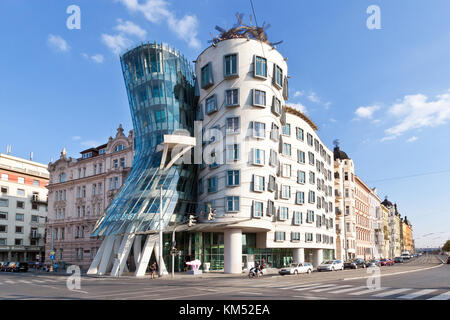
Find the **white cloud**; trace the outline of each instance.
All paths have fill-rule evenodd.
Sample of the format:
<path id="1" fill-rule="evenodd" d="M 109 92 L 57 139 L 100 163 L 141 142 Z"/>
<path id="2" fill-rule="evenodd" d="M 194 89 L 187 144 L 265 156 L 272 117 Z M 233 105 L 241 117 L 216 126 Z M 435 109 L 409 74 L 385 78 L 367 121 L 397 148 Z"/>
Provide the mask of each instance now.
<path id="1" fill-rule="evenodd" d="M 96 63 L 100 63 L 99 64 L 103 63 L 104 59 L 104 56 L 100 54 L 98 54 L 91 56 L 87 55 L 86 53 L 82 53 L 82 56 L 87 59 L 91 60 Z"/>
<path id="2" fill-rule="evenodd" d="M 170 10 L 168 2 L 165 0 L 146 0 L 141 3 L 137 0 L 119 0 L 130 12 L 141 12 L 148 21 L 158 24 L 162 22 L 166 22 L 170 30 L 177 35 L 177 37 L 187 42 L 189 46 L 197 49 L 200 48 L 200 42 L 197 37 L 198 33 L 198 18 L 194 15 L 185 15 L 180 19 L 176 17 L 175 13 Z"/>
<path id="3" fill-rule="evenodd" d="M 315 103 L 319 103 L 320 101 L 319 97 L 317 96 L 315 92 L 311 92 L 313 93 L 310 93 L 307 97 L 310 101 Z"/>
<path id="4" fill-rule="evenodd" d="M 329 121 L 333 123 L 337 122 L 337 120 L 333 118 L 328 119 L 331 120 Z"/>
<path id="5" fill-rule="evenodd" d="M 126 21 L 124 22 L 120 19 L 118 19 L 118 24 L 114 29 L 124 34 L 133 35 L 131 36 L 136 36 L 141 39 L 145 38 L 147 34 L 147 31 L 130 21 Z"/>
<path id="6" fill-rule="evenodd" d="M 49 34 L 47 41 L 48 45 L 52 48 L 58 51 L 61 51 L 65 52 L 70 50 L 70 46 L 67 43 L 62 37 L 57 35 Z"/>
<path id="7" fill-rule="evenodd" d="M 83 146 L 88 148 L 95 147 L 99 146 L 101 143 L 97 141 L 93 140 L 86 140 L 88 141 L 84 141 L 80 143 Z"/>
<path id="8" fill-rule="evenodd" d="M 390 107 L 389 112 L 391 115 L 399 119 L 399 124 L 385 130 L 385 133 L 390 136 L 397 137 L 410 130 L 438 126 L 445 124 L 450 120 L 450 90 L 445 93 L 440 95 L 437 95 L 435 99 L 430 101 L 427 96 L 422 94 L 410 95 L 405 96 L 402 100 Z"/>
<path id="9" fill-rule="evenodd" d="M 121 34 L 113 35 L 105 34 L 101 34 L 102 42 L 106 45 L 112 50 L 114 54 L 119 54 L 125 49 L 130 46 L 131 46 L 132 42 L 131 40 Z"/>
<path id="10" fill-rule="evenodd" d="M 414 142 L 418 140 L 418 137 L 414 136 L 410 138 L 406 141 L 409 143 L 410 143 Z"/>
<path id="11" fill-rule="evenodd" d="M 296 91 L 293 96 L 295 98 L 299 97 L 300 96 L 304 95 L 304 92 L 302 91 Z"/>
<path id="12" fill-rule="evenodd" d="M 362 118 L 371 119 L 373 115 L 374 112 L 380 109 L 380 107 L 376 105 L 372 106 L 362 106 L 358 108 L 355 112 L 355 114 L 358 116 L 356 117 Z"/>
<path id="13" fill-rule="evenodd" d="M 306 114 L 307 110 L 305 106 L 300 103 L 294 103 L 289 105 L 291 106 L 291 107 L 301 112 Z"/>
<path id="14" fill-rule="evenodd" d="M 74 136 L 73 135 L 72 140 L 75 141 L 81 140 L 81 137 L 79 136 Z"/>

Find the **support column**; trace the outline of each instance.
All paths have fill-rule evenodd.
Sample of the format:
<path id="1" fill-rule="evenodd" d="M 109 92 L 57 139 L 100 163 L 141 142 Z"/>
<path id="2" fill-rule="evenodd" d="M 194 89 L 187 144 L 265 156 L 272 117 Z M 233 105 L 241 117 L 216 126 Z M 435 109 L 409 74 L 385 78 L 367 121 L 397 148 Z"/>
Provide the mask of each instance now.
<path id="1" fill-rule="evenodd" d="M 294 262 L 299 263 L 304 263 L 305 261 L 304 252 L 304 248 L 294 248 L 293 251 L 293 258 Z"/>
<path id="2" fill-rule="evenodd" d="M 140 259 L 136 265 L 136 269 L 135 274 L 136 277 L 140 277 L 145 276 L 145 273 L 154 247 L 156 242 L 157 242 L 157 235 L 148 235 L 141 254 Z"/>
<path id="3" fill-rule="evenodd" d="M 98 270 L 98 274 L 100 275 L 104 275 L 108 267 L 110 260 L 111 255 L 112 257 L 113 251 L 113 247 L 115 240 L 115 236 L 109 236 L 105 238 L 104 242 L 106 242 L 105 247 L 102 253 L 101 261 Z"/>
<path id="4" fill-rule="evenodd" d="M 124 266 L 128 257 L 134 239 L 134 235 L 125 235 L 122 239 L 117 255 L 115 258 L 113 267 L 111 272 L 111 276 L 113 277 L 122 275 L 124 270 Z"/>
<path id="5" fill-rule="evenodd" d="M 100 247 L 96 254 L 96 255 L 89 268 L 87 272 L 88 275 L 95 274 L 97 274 L 99 265 L 101 261 L 102 256 L 107 242 L 107 239 L 104 239 L 102 242 Z"/>
<path id="6" fill-rule="evenodd" d="M 229 273 L 242 274 L 242 229 L 229 229 L 224 232 L 224 272 Z"/>
<path id="7" fill-rule="evenodd" d="M 8 252 L 8 261 L 12 261 L 12 253 L 10 249 Z"/>
<path id="8" fill-rule="evenodd" d="M 323 262 L 323 249 L 315 249 L 313 255 L 313 267 L 315 268 Z"/>
<path id="9" fill-rule="evenodd" d="M 137 235 L 135 238 L 135 239 L 133 247 L 133 253 L 135 265 L 137 266 L 141 258 L 141 249 L 142 237 L 141 235 Z"/>
<path id="10" fill-rule="evenodd" d="M 161 271 L 161 275 L 166 275 L 168 274 L 163 257 L 162 256 L 161 262 L 161 266 L 158 266 L 158 267 Z M 159 260 L 160 262 L 159 257 L 159 243 L 157 242 L 156 241 L 154 249 L 156 262 L 157 262 L 158 265 Z"/>

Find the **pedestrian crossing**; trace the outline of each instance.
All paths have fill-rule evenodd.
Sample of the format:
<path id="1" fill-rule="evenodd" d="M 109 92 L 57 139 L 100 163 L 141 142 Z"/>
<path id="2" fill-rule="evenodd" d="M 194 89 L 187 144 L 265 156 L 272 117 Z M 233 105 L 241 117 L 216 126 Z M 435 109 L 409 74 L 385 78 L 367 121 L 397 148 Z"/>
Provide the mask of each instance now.
<path id="1" fill-rule="evenodd" d="M 303 292 L 307 294 L 315 295 L 317 293 L 321 293 L 332 299 L 335 294 L 337 299 L 345 297 L 349 298 L 352 297 L 359 297 L 371 299 L 374 298 L 398 299 L 409 300 L 415 299 L 438 300 L 450 300 L 450 291 L 442 292 L 442 289 L 428 289 L 406 288 L 393 288 L 389 287 L 371 288 L 364 286 L 350 285 L 348 284 L 342 285 L 330 283 L 329 284 L 319 283 L 311 283 L 307 284 L 272 287 L 281 290 L 289 290 L 297 292 Z"/>

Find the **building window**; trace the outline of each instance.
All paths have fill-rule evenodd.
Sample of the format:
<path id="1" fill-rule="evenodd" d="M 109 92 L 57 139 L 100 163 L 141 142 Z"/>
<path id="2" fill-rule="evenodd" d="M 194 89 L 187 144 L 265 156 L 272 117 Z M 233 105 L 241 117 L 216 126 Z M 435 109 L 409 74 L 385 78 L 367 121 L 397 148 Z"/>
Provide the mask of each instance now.
<path id="1" fill-rule="evenodd" d="M 119 164 L 118 159 L 114 159 L 113 162 L 113 168 L 117 169 L 119 166 Z"/>
<path id="2" fill-rule="evenodd" d="M 226 197 L 226 211 L 229 212 L 238 212 L 239 210 L 239 197 L 237 196 L 230 196 Z"/>
<path id="3" fill-rule="evenodd" d="M 291 195 L 291 187 L 287 185 L 282 185 L 282 193 L 281 198 L 284 199 L 290 199 Z"/>
<path id="4" fill-rule="evenodd" d="M 266 92 L 261 90 L 253 89 L 253 106 L 265 107 L 266 105 Z"/>
<path id="5" fill-rule="evenodd" d="M 20 184 L 24 184 L 24 178 L 22 177 L 18 177 L 18 183 Z"/>
<path id="6" fill-rule="evenodd" d="M 210 62 L 203 67 L 201 69 L 201 79 L 202 89 L 206 89 L 213 85 L 213 79 L 212 66 Z"/>
<path id="7" fill-rule="evenodd" d="M 239 170 L 228 170 L 227 173 L 227 186 L 238 186 L 240 182 L 240 174 Z"/>
<path id="8" fill-rule="evenodd" d="M 31 221 L 34 222 L 39 222 L 39 216 L 35 215 L 32 215 L 31 217 Z"/>
<path id="9" fill-rule="evenodd" d="M 216 96 L 215 94 L 210 97 L 206 99 L 205 108 L 207 109 L 205 110 L 207 114 L 210 114 L 217 111 L 217 101 Z"/>
<path id="10" fill-rule="evenodd" d="M 309 146 L 313 146 L 313 136 L 311 134 L 307 133 L 307 143 Z"/>
<path id="11" fill-rule="evenodd" d="M 253 191 L 256 192 L 263 192 L 265 188 L 265 179 L 263 176 L 253 175 Z"/>
<path id="12" fill-rule="evenodd" d="M 124 145 L 122 144 L 120 144 L 115 147 L 115 152 L 118 152 L 124 150 Z"/>
<path id="13" fill-rule="evenodd" d="M 268 215 L 266 216 L 271 216 L 275 214 L 276 213 L 276 209 L 273 201 L 272 200 L 268 200 L 268 204 L 266 214 Z"/>
<path id="14" fill-rule="evenodd" d="M 281 101 L 274 96 L 273 95 L 272 111 L 275 115 L 280 116 L 281 114 Z"/>
<path id="15" fill-rule="evenodd" d="M 291 241 L 300 241 L 300 232 L 291 232 Z"/>
<path id="16" fill-rule="evenodd" d="M 285 232 L 276 231 L 275 234 L 275 241 L 285 241 Z"/>
<path id="17" fill-rule="evenodd" d="M 294 213 L 294 217 L 293 224 L 296 225 L 301 225 L 302 223 L 302 213 L 298 211 L 295 211 Z"/>
<path id="18" fill-rule="evenodd" d="M 303 129 L 297 127 L 296 130 L 296 135 L 297 139 L 303 141 L 304 139 L 304 133 Z"/>
<path id="19" fill-rule="evenodd" d="M 14 220 L 19 221 L 23 222 L 24 220 L 24 214 L 22 214 L 16 213 L 16 219 Z"/>
<path id="20" fill-rule="evenodd" d="M 7 199 L 0 199 L 0 207 L 8 207 L 9 205 L 9 200 Z"/>
<path id="21" fill-rule="evenodd" d="M 274 74 L 273 78 L 274 82 L 274 85 L 280 89 L 282 88 L 283 84 L 283 72 L 281 68 L 278 65 L 274 64 Z"/>
<path id="22" fill-rule="evenodd" d="M 305 233 L 305 241 L 308 242 L 312 242 L 313 240 L 313 234 L 311 233 Z"/>
<path id="23" fill-rule="evenodd" d="M 204 178 L 200 178 L 198 181 L 197 190 L 198 194 L 202 194 L 204 190 L 203 179 Z"/>
<path id="24" fill-rule="evenodd" d="M 307 210 L 307 217 L 306 222 L 309 223 L 313 223 L 314 221 L 314 211 L 312 210 Z"/>
<path id="25" fill-rule="evenodd" d="M 237 76 L 238 74 L 237 69 L 238 71 L 238 59 L 237 54 L 232 54 L 224 56 L 224 77 L 226 77 Z"/>
<path id="26" fill-rule="evenodd" d="M 310 152 L 308 152 L 309 164 L 314 166 L 315 161 L 314 158 L 314 153 Z"/>
<path id="27" fill-rule="evenodd" d="M 313 191 L 309 191 L 308 200 L 309 203 L 315 203 L 315 192 Z"/>
<path id="28" fill-rule="evenodd" d="M 274 167 L 278 166 L 278 155 L 276 151 L 272 149 L 270 151 L 270 155 L 269 164 Z"/>
<path id="29" fill-rule="evenodd" d="M 22 226 L 16 226 L 15 229 L 15 233 L 23 233 L 23 231 L 24 227 Z"/>
<path id="30" fill-rule="evenodd" d="M 0 238 L 0 245 L 7 245 L 7 239 L 5 238 Z"/>
<path id="31" fill-rule="evenodd" d="M 99 150 L 99 154 L 101 155 L 106 153 L 106 148 L 103 148 Z"/>
<path id="32" fill-rule="evenodd" d="M 23 243 L 23 239 L 15 239 L 15 245 L 22 245 Z"/>
<path id="33" fill-rule="evenodd" d="M 230 117 L 232 118 L 227 118 L 226 123 L 226 132 L 229 133 L 239 133 L 240 131 L 240 118 L 238 117 Z"/>
<path id="34" fill-rule="evenodd" d="M 225 91 L 225 105 L 228 107 L 235 106 L 239 106 L 239 89 L 230 89 Z"/>
<path id="35" fill-rule="evenodd" d="M 208 184 L 207 189 L 208 187 L 208 193 L 217 192 L 217 176 L 213 176 L 215 177 L 208 178 L 207 183 Z"/>
<path id="36" fill-rule="evenodd" d="M 8 188 L 7 187 L 3 187 L 2 185 L 1 189 L 0 189 L 2 194 L 8 194 Z"/>
<path id="37" fill-rule="evenodd" d="M 256 165 L 264 165 L 265 163 L 265 151 L 261 149 L 254 149 L 253 152 L 253 164 Z"/>
<path id="38" fill-rule="evenodd" d="M 0 212 L 0 220 L 7 220 L 8 215 L 7 212 Z"/>
<path id="39" fill-rule="evenodd" d="M 16 208 L 23 209 L 25 208 L 25 205 L 23 201 L 17 201 L 16 206 Z"/>
<path id="40" fill-rule="evenodd" d="M 304 204 L 304 192 L 302 191 L 297 191 L 296 194 L 296 204 Z"/>
<path id="41" fill-rule="evenodd" d="M 125 158 L 120 158 L 120 167 L 124 168 L 125 166 Z"/>
<path id="42" fill-rule="evenodd" d="M 283 143 L 283 154 L 290 157 L 291 155 L 291 144 L 285 143 Z"/>
<path id="43" fill-rule="evenodd" d="M 315 173 L 311 171 L 309 173 L 309 183 L 311 184 L 315 184 Z"/>
<path id="44" fill-rule="evenodd" d="M 297 150 L 298 163 L 300 163 L 304 164 L 305 162 L 305 152 L 300 150 Z"/>
<path id="45" fill-rule="evenodd" d="M 290 136 L 291 133 L 290 128 L 290 124 L 286 123 L 287 124 L 283 125 L 282 130 L 282 134 L 288 136 Z"/>
<path id="46" fill-rule="evenodd" d="M 254 201 L 253 206 L 253 217 L 263 217 L 263 202 L 258 201 Z"/>
<path id="47" fill-rule="evenodd" d="M 267 61 L 265 58 L 257 56 L 255 56 L 254 61 L 254 77 L 268 78 L 267 77 Z"/>
<path id="48" fill-rule="evenodd" d="M 269 175 L 268 191 L 272 192 L 276 191 L 276 181 L 275 176 Z"/>
<path id="49" fill-rule="evenodd" d="M 236 161 L 240 159 L 240 145 L 238 144 L 233 144 L 231 145 L 227 145 L 227 161 Z"/>
<path id="50" fill-rule="evenodd" d="M 285 177 L 291 177 L 291 165 L 287 164 L 283 164 L 282 167 L 282 176 Z"/>
<path id="51" fill-rule="evenodd" d="M 258 138 L 265 138 L 265 123 L 259 122 L 253 122 L 253 137 Z"/>
<path id="52" fill-rule="evenodd" d="M 1 180 L 6 181 L 8 181 L 9 177 L 8 174 L 1 174 Z"/>
<path id="53" fill-rule="evenodd" d="M 23 189 L 17 189 L 17 195 L 19 196 L 23 196 L 21 197 L 25 196 L 25 190 Z"/>
<path id="54" fill-rule="evenodd" d="M 272 125 L 270 135 L 270 139 L 275 140 L 273 141 L 278 141 L 279 139 L 279 127 L 274 123 L 272 123 Z"/>

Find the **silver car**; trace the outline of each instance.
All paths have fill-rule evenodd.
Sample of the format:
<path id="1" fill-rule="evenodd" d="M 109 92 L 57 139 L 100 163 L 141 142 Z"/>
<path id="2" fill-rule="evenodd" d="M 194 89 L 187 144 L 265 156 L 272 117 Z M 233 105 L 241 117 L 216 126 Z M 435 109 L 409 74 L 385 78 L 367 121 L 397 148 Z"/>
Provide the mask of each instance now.
<path id="1" fill-rule="evenodd" d="M 331 271 L 344 270 L 344 265 L 342 261 L 340 260 L 330 260 L 324 262 L 317 267 L 317 271 Z"/>

